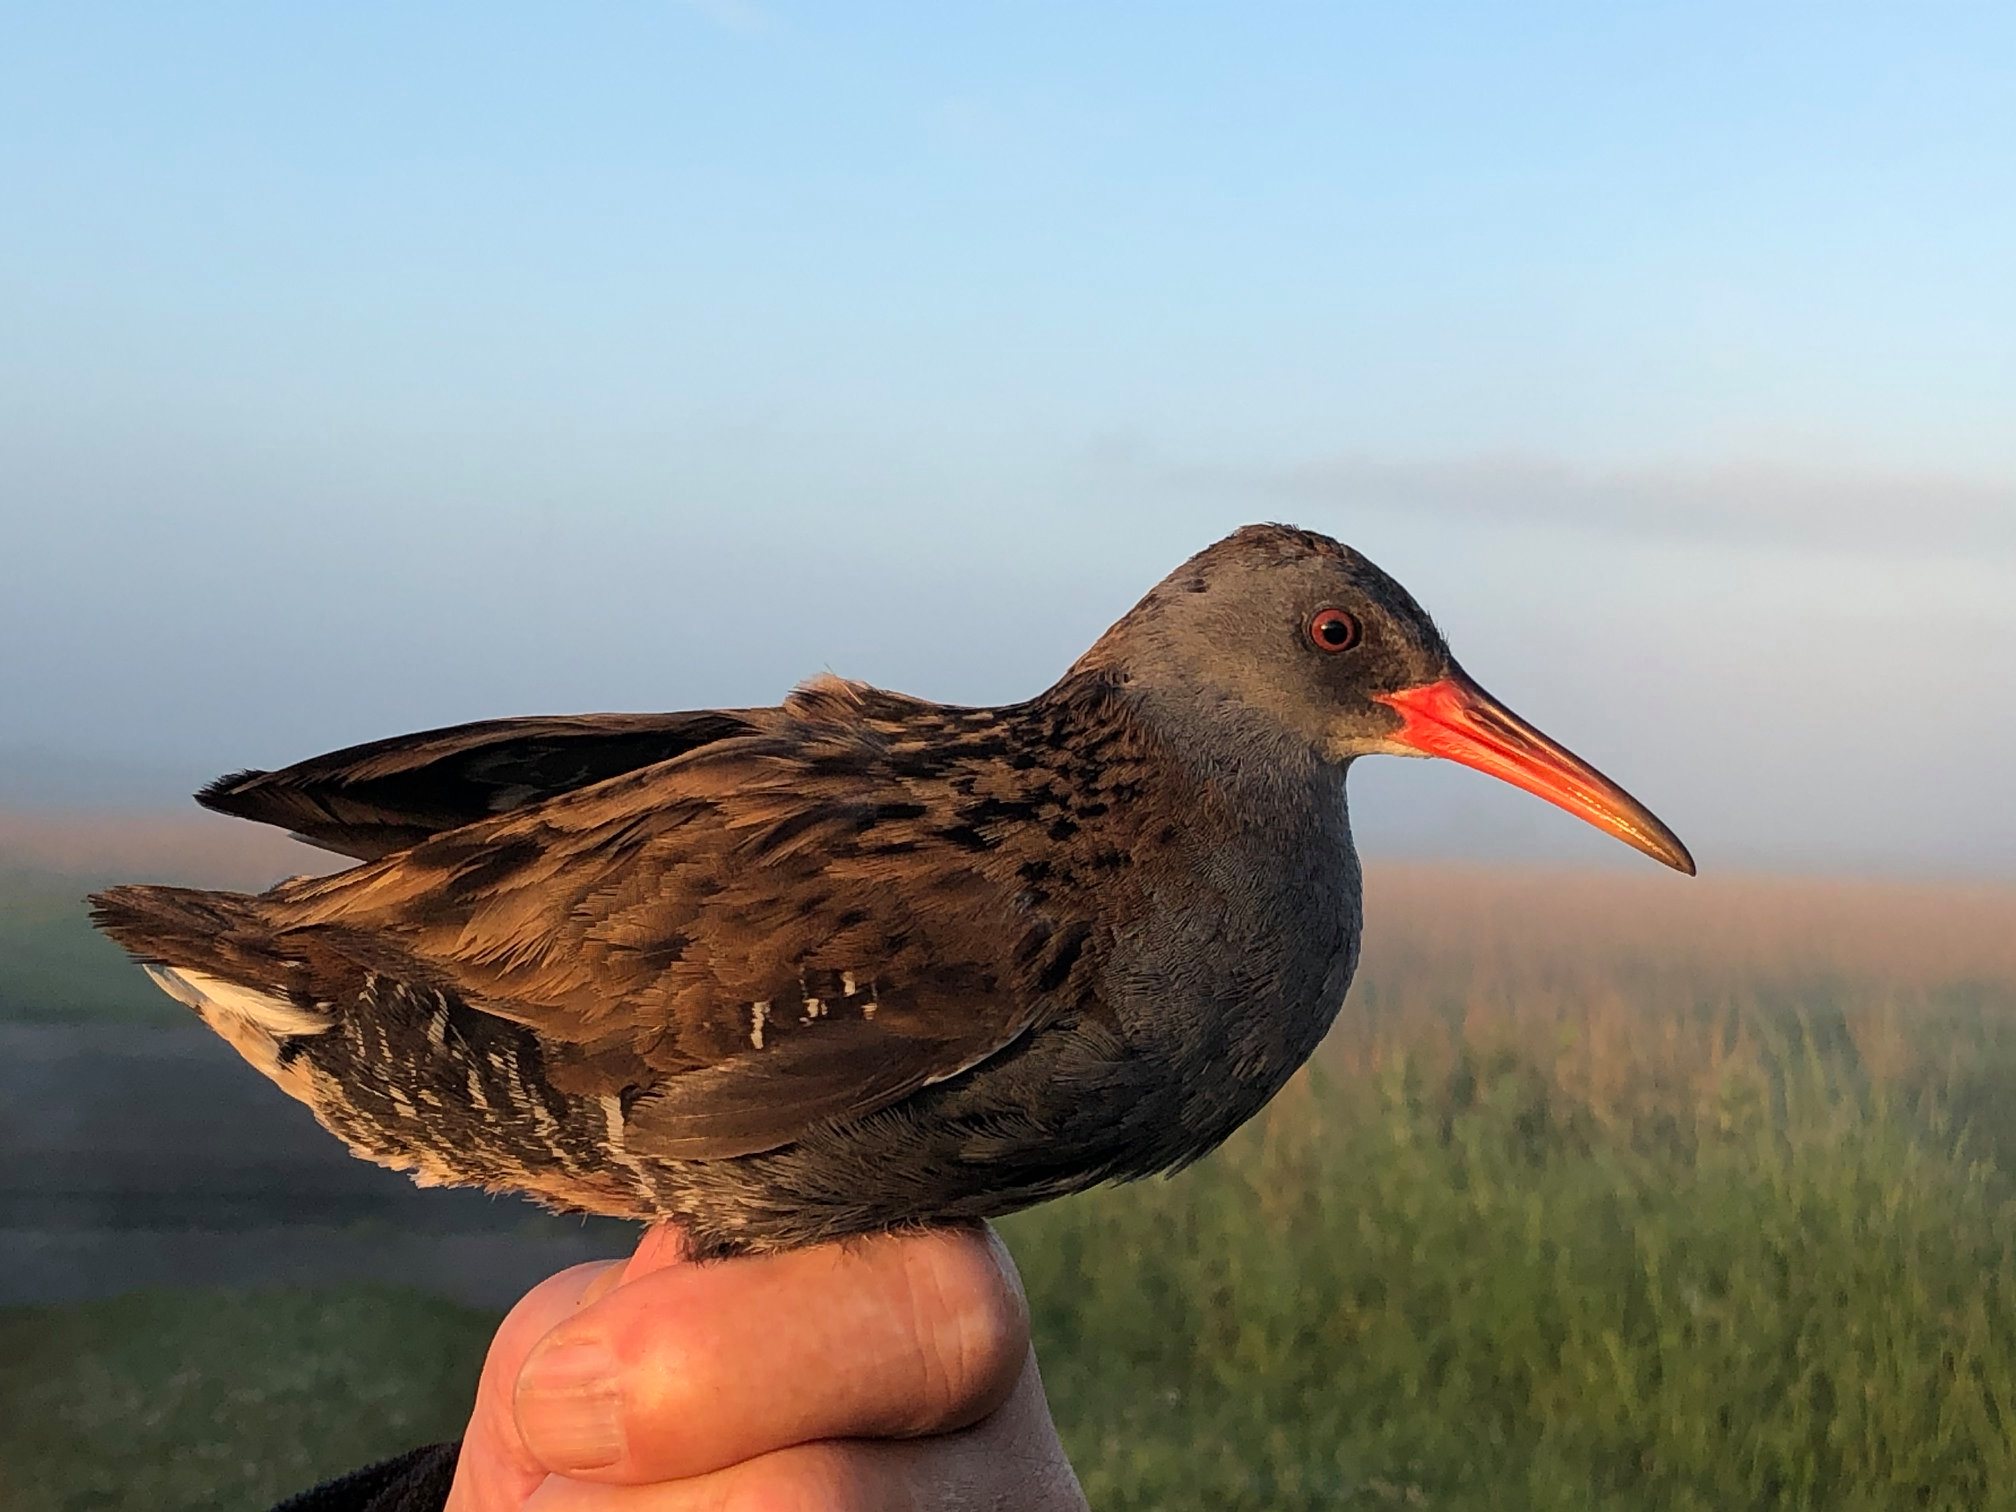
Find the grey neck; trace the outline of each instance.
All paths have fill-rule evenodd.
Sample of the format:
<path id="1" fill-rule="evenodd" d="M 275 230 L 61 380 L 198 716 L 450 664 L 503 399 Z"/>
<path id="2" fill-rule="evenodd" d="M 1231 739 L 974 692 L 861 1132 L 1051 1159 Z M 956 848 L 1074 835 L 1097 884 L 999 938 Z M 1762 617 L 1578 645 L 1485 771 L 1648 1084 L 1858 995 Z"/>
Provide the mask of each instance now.
<path id="1" fill-rule="evenodd" d="M 1245 829 L 1253 823 L 1288 822 L 1290 816 L 1313 818 L 1321 828 L 1332 813 L 1341 824 L 1343 813 L 1345 764 L 1330 761 L 1263 711 L 1204 690 L 1132 685 L 1121 692 L 1133 716 L 1157 735 L 1170 762 L 1207 794 L 1223 800 Z"/>

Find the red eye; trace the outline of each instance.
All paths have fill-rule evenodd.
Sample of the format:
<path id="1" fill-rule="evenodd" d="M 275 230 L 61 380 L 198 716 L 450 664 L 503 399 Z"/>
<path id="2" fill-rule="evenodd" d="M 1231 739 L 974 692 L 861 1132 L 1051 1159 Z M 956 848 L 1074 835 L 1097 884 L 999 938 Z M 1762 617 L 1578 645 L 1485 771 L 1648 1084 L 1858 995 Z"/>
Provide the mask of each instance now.
<path id="1" fill-rule="evenodd" d="M 1355 646 L 1359 641 L 1362 632 L 1359 622 L 1346 611 L 1333 607 L 1318 611 L 1311 619 L 1308 629 L 1309 638 L 1318 649 L 1327 652 L 1340 652 Z"/>

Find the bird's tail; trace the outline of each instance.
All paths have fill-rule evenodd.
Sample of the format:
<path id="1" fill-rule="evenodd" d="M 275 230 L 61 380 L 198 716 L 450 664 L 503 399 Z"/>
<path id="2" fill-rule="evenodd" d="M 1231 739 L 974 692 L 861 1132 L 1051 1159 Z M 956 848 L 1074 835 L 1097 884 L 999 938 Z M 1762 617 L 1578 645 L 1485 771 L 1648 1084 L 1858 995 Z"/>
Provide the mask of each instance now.
<path id="1" fill-rule="evenodd" d="M 520 1024 L 472 1010 L 450 991 L 381 975 L 345 954 L 357 944 L 318 928 L 289 928 L 272 917 L 269 901 L 248 895 L 156 886 L 121 886 L 92 897 L 94 923 L 136 958 L 161 989 L 186 1006 L 363 1158 L 410 1172 L 421 1185 L 466 1184 L 525 1190 L 553 1206 L 646 1217 L 658 1212 L 659 1196 L 644 1168 L 624 1151 L 608 1152 L 619 1100 L 570 1095 L 550 1085 L 538 1036 Z"/>
<path id="2" fill-rule="evenodd" d="M 195 967 L 215 971 L 229 968 L 228 956 L 240 955 L 265 933 L 260 922 L 256 899 L 250 895 L 163 886 L 126 884 L 91 896 L 92 923 L 143 963 Z"/>
<path id="3" fill-rule="evenodd" d="M 161 886 L 130 885 L 114 888 L 91 897 L 93 924 L 127 950 L 168 995 L 192 1009 L 249 1062 L 297 1098 L 308 1101 L 308 1090 L 283 1062 L 281 1050 L 288 1041 L 325 1032 L 333 1024 L 327 1008 L 288 989 L 289 964 L 277 952 L 272 928 L 261 915 L 258 899 L 250 895 Z"/>

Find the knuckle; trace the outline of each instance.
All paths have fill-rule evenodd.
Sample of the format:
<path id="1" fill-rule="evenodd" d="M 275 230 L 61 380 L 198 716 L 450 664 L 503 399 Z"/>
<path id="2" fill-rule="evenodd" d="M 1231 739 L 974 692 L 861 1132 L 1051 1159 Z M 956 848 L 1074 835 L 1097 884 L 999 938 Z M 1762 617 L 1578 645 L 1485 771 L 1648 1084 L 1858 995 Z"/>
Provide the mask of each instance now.
<path id="1" fill-rule="evenodd" d="M 1026 1348 L 1026 1304 L 988 1245 L 973 1243 L 967 1235 L 935 1235 L 926 1240 L 904 1242 L 904 1281 L 919 1389 L 898 1432 L 918 1434 L 956 1428 L 977 1420 L 998 1405 L 1012 1386 Z"/>

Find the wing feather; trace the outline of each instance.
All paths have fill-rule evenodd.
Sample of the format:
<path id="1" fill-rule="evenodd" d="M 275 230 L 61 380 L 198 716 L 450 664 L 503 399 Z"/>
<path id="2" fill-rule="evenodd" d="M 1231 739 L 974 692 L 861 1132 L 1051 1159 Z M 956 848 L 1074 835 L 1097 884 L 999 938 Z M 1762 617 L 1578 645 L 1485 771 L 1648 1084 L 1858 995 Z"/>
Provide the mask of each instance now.
<path id="1" fill-rule="evenodd" d="M 449 830 L 681 755 L 718 740 L 746 734 L 763 711 L 705 710 L 658 714 L 600 714 L 489 720 L 383 739 L 316 757 L 276 771 L 245 770 L 216 780 L 196 794 L 197 802 L 213 810 L 285 828 L 309 844 L 363 860 L 376 860 Z"/>
<path id="2" fill-rule="evenodd" d="M 1039 1019 L 1058 995 L 1017 990 L 1048 945 L 1081 954 L 1087 926 L 1043 916 L 1016 875 L 1017 856 L 951 836 L 947 796 L 960 781 L 956 755 L 919 762 L 914 714 L 881 696 L 876 720 L 781 712 L 750 733 L 717 739 L 667 761 L 425 839 L 398 854 L 332 877 L 283 884 L 265 902 L 281 935 L 323 942 L 295 953 L 310 960 L 368 939 L 374 972 L 451 991 L 468 1006 L 535 1031 L 556 1084 L 577 1095 L 620 1096 L 659 1149 L 696 1158 L 749 1153 L 791 1142 L 820 1121 L 862 1116 L 1000 1052 Z M 973 736 L 977 715 L 961 710 L 957 730 Z"/>

